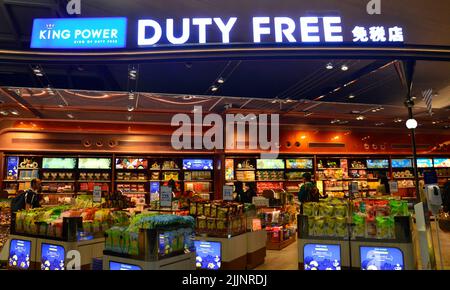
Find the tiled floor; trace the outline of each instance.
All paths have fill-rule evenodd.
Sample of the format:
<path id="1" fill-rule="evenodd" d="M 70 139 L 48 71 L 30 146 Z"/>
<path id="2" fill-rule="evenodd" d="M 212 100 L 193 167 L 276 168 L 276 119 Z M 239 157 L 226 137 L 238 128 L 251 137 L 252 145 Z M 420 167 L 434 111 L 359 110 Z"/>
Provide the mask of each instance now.
<path id="1" fill-rule="evenodd" d="M 264 264 L 256 268 L 256 270 L 298 270 L 298 254 L 297 241 L 291 245 L 280 251 L 272 251 L 268 250 L 267 253 L 266 259 Z M 444 269 L 450 270 L 450 233 L 446 233 L 440 230 L 439 234 L 443 259 Z M 436 228 L 434 222 L 432 223 L 433 233 L 433 238 L 434 246 L 438 269 L 442 269 L 441 267 L 439 253 L 437 245 L 437 241 Z M 420 262 L 419 264 L 419 270 L 421 267 Z M 417 257 L 418 255 L 418 249 L 417 251 Z"/>

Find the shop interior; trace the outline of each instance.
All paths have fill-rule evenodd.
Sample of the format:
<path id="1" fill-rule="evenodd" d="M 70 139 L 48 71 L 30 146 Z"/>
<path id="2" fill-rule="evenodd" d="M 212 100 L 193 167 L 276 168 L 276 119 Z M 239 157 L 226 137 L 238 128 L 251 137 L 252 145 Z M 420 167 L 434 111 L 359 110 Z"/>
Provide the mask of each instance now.
<path id="1" fill-rule="evenodd" d="M 187 60 L 107 64 L 75 63 L 7 64 L 0 66 L 0 170 L 1 206 L 0 260 L 5 268 L 22 269 L 64 269 L 67 263 L 63 254 L 74 248 L 82 253 L 82 269 L 263 269 L 272 270 L 295 269 L 422 269 L 419 235 L 414 205 L 422 200 L 430 179 L 443 192 L 450 179 L 450 62 L 418 60 L 415 66 L 411 99 L 414 103 L 412 114 L 418 125 L 414 131 L 408 128 L 407 83 L 401 60 L 321 58 L 322 59 L 275 59 Z M 199 111 L 203 114 L 240 114 L 258 119 L 263 114 L 279 114 L 278 158 L 263 159 L 261 149 L 173 149 L 171 138 L 176 126 L 171 125 L 174 114 L 185 114 L 191 118 Z M 436 268 L 450 269 L 448 213 L 437 210 L 431 217 L 431 230 Z M 29 189 L 34 178 L 43 181 L 39 195 L 42 209 L 15 213 L 12 224 L 9 204 L 14 197 Z M 304 182 L 304 173 L 309 173 L 321 196 L 320 202 L 305 203 L 301 215 L 298 194 Z M 234 201 L 237 183 L 249 188 L 257 194 L 247 204 Z M 429 89 L 433 98 L 431 115 L 423 98 Z M 417 178 L 415 174 L 412 135 L 415 139 L 417 155 Z M 368 259 L 375 251 L 378 261 Z M 203 125 L 203 134 L 211 126 Z"/>

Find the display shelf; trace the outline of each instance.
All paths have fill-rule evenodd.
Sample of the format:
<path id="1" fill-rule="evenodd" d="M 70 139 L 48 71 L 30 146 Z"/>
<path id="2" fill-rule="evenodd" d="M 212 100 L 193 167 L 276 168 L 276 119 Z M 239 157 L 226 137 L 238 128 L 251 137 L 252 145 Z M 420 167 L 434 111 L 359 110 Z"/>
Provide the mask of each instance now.
<path id="1" fill-rule="evenodd" d="M 400 179 L 415 179 L 415 177 L 394 177 L 393 179 L 397 180 Z"/>
<path id="2" fill-rule="evenodd" d="M 122 194 L 123 194 L 127 195 L 125 194 L 136 195 L 144 195 L 149 193 L 146 192 L 122 192 Z"/>
<path id="3" fill-rule="evenodd" d="M 288 238 L 288 239 L 281 242 L 272 242 L 268 237 L 267 241 L 267 245 L 266 246 L 267 250 L 281 250 L 292 244 L 296 241 L 296 235 L 292 235 L 292 236 Z"/>
<path id="4" fill-rule="evenodd" d="M 211 182 L 214 180 L 183 180 L 186 182 Z"/>
<path id="5" fill-rule="evenodd" d="M 38 194 L 45 195 L 70 195 L 79 194 L 76 192 L 42 192 Z"/>
<path id="6" fill-rule="evenodd" d="M 284 179 L 281 179 L 277 180 L 256 180 L 256 182 L 285 182 L 285 180 Z"/>
<path id="7" fill-rule="evenodd" d="M 3 182 L 19 182 L 19 180 L 3 180 Z"/>
<path id="8" fill-rule="evenodd" d="M 155 180 L 117 180 L 116 178 L 115 182 L 120 183 L 145 183 L 151 181 L 157 181 Z"/>
<path id="9" fill-rule="evenodd" d="M 78 180 L 78 183 L 109 183 L 112 181 L 110 180 Z"/>
<path id="10" fill-rule="evenodd" d="M 369 168 L 365 167 L 363 168 L 349 168 L 349 170 L 366 170 Z"/>
<path id="11" fill-rule="evenodd" d="M 234 169 L 237 171 L 254 171 L 257 169 L 253 168 L 250 168 L 246 169 L 243 168 L 239 169 Z"/>
<path id="12" fill-rule="evenodd" d="M 159 170 L 151 170 L 154 171 L 179 171 L 182 169 L 161 169 Z M 186 171 L 190 171 L 192 170 L 188 170 Z"/>
<path id="13" fill-rule="evenodd" d="M 19 170 L 39 170 L 42 168 L 16 168 Z"/>
<path id="14" fill-rule="evenodd" d="M 42 183 L 73 183 L 77 181 L 74 180 L 41 180 Z"/>
<path id="15" fill-rule="evenodd" d="M 317 168 L 318 171 L 329 170 L 344 170 L 341 168 Z"/>

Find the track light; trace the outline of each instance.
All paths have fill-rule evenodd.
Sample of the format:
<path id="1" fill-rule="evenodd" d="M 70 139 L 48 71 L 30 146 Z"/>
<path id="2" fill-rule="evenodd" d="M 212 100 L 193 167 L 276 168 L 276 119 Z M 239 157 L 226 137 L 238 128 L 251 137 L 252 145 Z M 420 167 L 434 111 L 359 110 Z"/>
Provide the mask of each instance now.
<path id="1" fill-rule="evenodd" d="M 327 70 L 332 70 L 334 67 L 332 63 L 331 62 L 327 64 L 326 67 Z"/>
<path id="2" fill-rule="evenodd" d="M 73 119 L 74 117 L 75 116 L 70 113 L 68 113 L 67 116 L 68 118 Z"/>
<path id="3" fill-rule="evenodd" d="M 357 120 L 361 121 L 365 119 L 365 117 L 361 115 L 357 117 L 356 120 Z"/>
<path id="4" fill-rule="evenodd" d="M 14 110 L 10 110 L 10 113 L 13 115 L 18 116 L 19 114 L 19 112 L 17 110 L 13 109 Z"/>
<path id="5" fill-rule="evenodd" d="M 135 108 L 131 105 L 130 104 L 127 108 L 128 111 L 130 112 L 134 111 Z"/>
<path id="6" fill-rule="evenodd" d="M 216 92 L 218 89 L 218 87 L 216 86 L 212 86 L 211 89 L 212 92 Z"/>
<path id="7" fill-rule="evenodd" d="M 7 111 L 1 110 L 0 113 L 1 115 L 6 116 L 9 114 Z"/>
<path id="8" fill-rule="evenodd" d="M 127 119 L 129 122 L 132 118 L 133 117 L 129 115 L 128 117 L 127 115 Z"/>
<path id="9" fill-rule="evenodd" d="M 42 68 L 39 66 L 34 66 L 36 67 L 32 67 L 34 68 L 32 69 L 34 73 L 37 77 L 43 77 L 44 74 Z"/>
<path id="10" fill-rule="evenodd" d="M 134 93 L 130 92 L 132 93 L 129 93 L 128 98 L 130 100 L 134 100 L 135 98 L 135 97 Z"/>
<path id="11" fill-rule="evenodd" d="M 344 71 L 348 71 L 349 67 L 348 66 L 344 64 L 344 65 L 341 66 L 341 70 Z"/>
<path id="12" fill-rule="evenodd" d="M 225 82 L 224 78 L 220 77 L 217 81 L 217 83 L 222 84 Z"/>
<path id="13" fill-rule="evenodd" d="M 193 97 L 189 95 L 187 95 L 182 97 L 184 98 L 182 99 L 187 100 L 191 100 Z"/>
<path id="14" fill-rule="evenodd" d="M 354 94 L 350 94 L 348 97 L 348 99 L 354 99 L 356 96 Z"/>
<path id="15" fill-rule="evenodd" d="M 137 75 L 138 73 L 136 68 L 133 67 L 129 69 L 128 75 L 130 80 L 135 80 L 137 79 Z"/>

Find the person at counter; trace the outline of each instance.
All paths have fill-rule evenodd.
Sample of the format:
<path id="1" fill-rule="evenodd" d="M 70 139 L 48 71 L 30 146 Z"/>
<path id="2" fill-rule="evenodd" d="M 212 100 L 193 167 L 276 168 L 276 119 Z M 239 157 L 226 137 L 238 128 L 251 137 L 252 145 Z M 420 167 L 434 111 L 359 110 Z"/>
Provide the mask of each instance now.
<path id="1" fill-rule="evenodd" d="M 244 193 L 245 199 L 244 203 L 252 203 L 253 201 L 253 197 L 257 196 L 256 189 L 255 191 L 254 184 L 250 183 L 246 183 L 244 186 L 245 194 Z"/>
<path id="2" fill-rule="evenodd" d="M 380 185 L 378 188 L 377 192 L 382 195 L 389 195 L 391 194 L 390 189 L 389 181 L 387 176 L 385 175 L 381 175 L 380 178 L 379 183 L 380 181 Z"/>
<path id="3" fill-rule="evenodd" d="M 244 191 L 243 182 L 239 181 L 237 181 L 234 186 L 235 186 L 234 192 L 233 197 L 234 195 L 234 201 L 241 202 L 243 202 L 244 197 L 245 193 Z"/>

